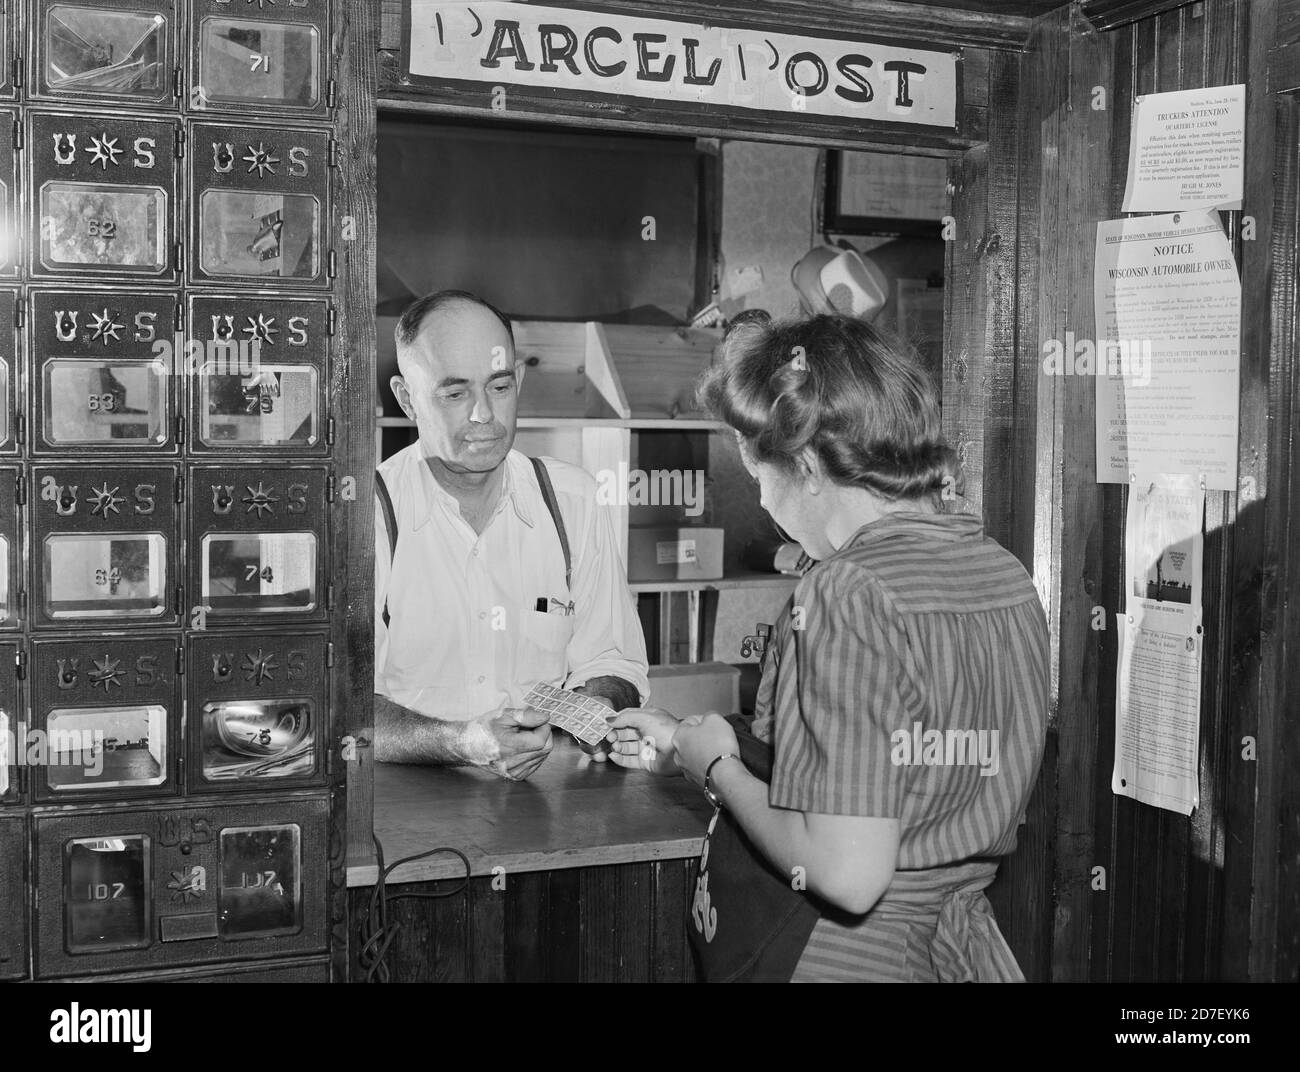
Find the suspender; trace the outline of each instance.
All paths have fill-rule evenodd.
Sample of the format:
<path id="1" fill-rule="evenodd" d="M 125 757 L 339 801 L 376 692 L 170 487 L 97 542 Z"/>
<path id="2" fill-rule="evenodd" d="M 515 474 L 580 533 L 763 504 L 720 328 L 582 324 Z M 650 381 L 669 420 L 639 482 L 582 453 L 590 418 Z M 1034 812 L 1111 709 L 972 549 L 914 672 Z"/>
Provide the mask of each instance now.
<path id="1" fill-rule="evenodd" d="M 559 537 L 565 565 L 566 587 L 571 593 L 571 579 L 572 569 L 571 552 L 566 529 L 549 474 L 540 458 L 532 457 L 531 461 L 537 477 L 540 490 Z M 395 558 L 398 530 L 392 498 L 381 473 L 376 469 L 375 478 L 376 494 L 382 510 L 390 548 L 390 562 Z M 386 598 L 381 618 L 386 628 L 391 619 Z"/>
<path id="2" fill-rule="evenodd" d="M 397 526 L 395 512 L 390 494 L 385 481 L 380 472 L 376 469 L 375 476 L 375 486 L 378 499 L 382 510 L 390 548 L 390 562 L 394 560 L 397 542 Z M 383 624 L 387 627 L 390 620 L 387 597 L 386 595 L 382 615 Z"/>
<path id="3" fill-rule="evenodd" d="M 543 498 L 556 528 L 564 557 L 566 580 L 566 589 L 571 592 L 571 577 L 572 569 L 570 548 L 564 523 L 558 505 L 549 475 L 541 459 L 532 456 L 531 461 L 535 470 Z"/>

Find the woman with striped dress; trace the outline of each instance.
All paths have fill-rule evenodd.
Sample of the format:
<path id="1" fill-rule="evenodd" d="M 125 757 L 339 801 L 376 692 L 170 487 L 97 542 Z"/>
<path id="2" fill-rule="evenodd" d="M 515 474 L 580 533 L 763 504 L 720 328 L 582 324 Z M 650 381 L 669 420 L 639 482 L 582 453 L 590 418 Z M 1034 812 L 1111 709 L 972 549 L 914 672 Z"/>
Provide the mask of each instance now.
<path id="1" fill-rule="evenodd" d="M 955 454 L 940 441 L 938 395 L 923 368 L 863 320 L 825 315 L 777 325 L 748 325 L 731 335 L 700 390 L 707 407 L 736 431 L 745 467 L 759 483 L 763 508 L 818 563 L 802 578 L 773 635 L 756 702 L 755 736 L 772 744 L 770 780 L 757 778 L 742 760 L 733 725 L 717 714 L 683 720 L 655 708 L 623 713 L 615 722 L 614 762 L 669 773 L 682 772 L 734 818 L 752 851 L 816 905 L 819 915 L 791 973 L 793 981 L 1022 980 L 983 892 L 1015 843 L 1041 760 L 1047 718 L 1049 657 L 1044 614 L 1031 580 L 1015 558 L 983 534 L 979 518 L 951 511 L 961 485 Z M 727 905 L 718 905 L 713 929 L 743 925 Z"/>

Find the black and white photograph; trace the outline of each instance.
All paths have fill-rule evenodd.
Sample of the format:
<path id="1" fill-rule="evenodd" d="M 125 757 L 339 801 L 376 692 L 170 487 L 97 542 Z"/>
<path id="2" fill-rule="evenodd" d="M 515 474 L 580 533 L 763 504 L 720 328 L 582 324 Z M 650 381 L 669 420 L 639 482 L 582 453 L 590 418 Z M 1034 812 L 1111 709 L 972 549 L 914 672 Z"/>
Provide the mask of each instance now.
<path id="1" fill-rule="evenodd" d="M 237 1053 L 236 1032 L 334 1022 L 300 1052 L 345 1059 L 405 1040 L 378 985 L 441 986 L 429 1022 L 484 1019 L 478 984 L 610 984 L 609 1014 L 658 1020 L 622 984 L 873 983 L 886 1024 L 915 1018 L 909 983 L 1016 983 L 1033 1029 L 1010 1053 L 1041 1058 L 1048 1024 L 1079 1053 L 1242 1050 L 1283 1037 L 1279 984 L 1300 983 L 1300 569 L 1291 570 L 1300 526 L 1300 0 L 0 0 L 0 975 L 21 1045 L 193 1059 L 193 983 L 278 985 L 273 997 L 205 1026 L 202 1046 Z M 988 1030 L 1004 991 L 929 990 L 945 1039 Z"/>

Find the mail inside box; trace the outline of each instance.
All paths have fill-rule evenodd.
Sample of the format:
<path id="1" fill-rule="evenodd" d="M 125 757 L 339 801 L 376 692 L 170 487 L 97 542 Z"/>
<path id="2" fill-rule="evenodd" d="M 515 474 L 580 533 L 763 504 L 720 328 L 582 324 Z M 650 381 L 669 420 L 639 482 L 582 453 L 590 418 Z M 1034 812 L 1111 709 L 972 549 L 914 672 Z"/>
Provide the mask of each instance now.
<path id="1" fill-rule="evenodd" d="M 740 712 L 739 686 L 740 670 L 736 667 L 718 661 L 683 665 L 651 666 L 649 670 L 650 704 L 684 718 L 693 715 L 703 715 L 713 712 L 725 715 Z"/>
<path id="2" fill-rule="evenodd" d="M 657 526 L 629 529 L 628 558 L 628 575 L 631 582 L 643 582 L 720 579 L 723 575 L 723 528 L 697 526 Z"/>

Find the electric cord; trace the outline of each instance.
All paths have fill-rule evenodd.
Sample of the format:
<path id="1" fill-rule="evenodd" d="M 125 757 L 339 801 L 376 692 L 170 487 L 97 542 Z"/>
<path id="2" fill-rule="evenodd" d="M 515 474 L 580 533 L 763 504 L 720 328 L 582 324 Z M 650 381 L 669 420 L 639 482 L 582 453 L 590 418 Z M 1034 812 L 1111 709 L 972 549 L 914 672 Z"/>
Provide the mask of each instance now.
<path id="1" fill-rule="evenodd" d="M 406 857 L 385 867 L 383 848 L 379 838 L 372 833 L 377 857 L 378 874 L 366 914 L 358 923 L 360 943 L 357 962 L 364 973 L 364 982 L 388 983 L 391 975 L 384 959 L 402 927 L 400 922 L 390 923 L 388 917 L 388 902 L 406 899 L 439 899 L 460 894 L 467 889 L 470 877 L 471 865 L 464 853 L 452 847 L 440 847 Z M 439 892 L 414 892 L 389 894 L 386 888 L 386 879 L 397 867 L 441 853 L 450 853 L 460 858 L 465 868 L 465 875 L 454 888 Z"/>

